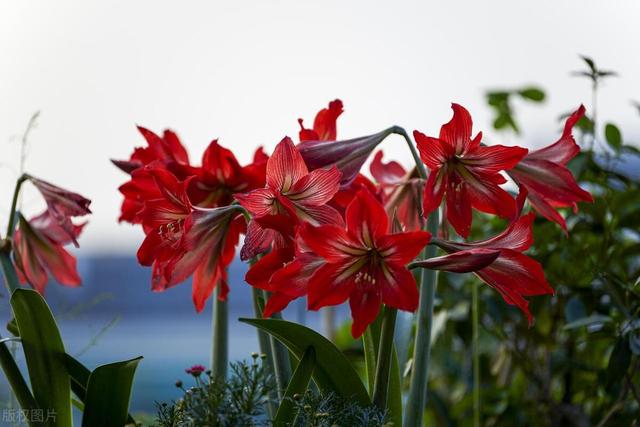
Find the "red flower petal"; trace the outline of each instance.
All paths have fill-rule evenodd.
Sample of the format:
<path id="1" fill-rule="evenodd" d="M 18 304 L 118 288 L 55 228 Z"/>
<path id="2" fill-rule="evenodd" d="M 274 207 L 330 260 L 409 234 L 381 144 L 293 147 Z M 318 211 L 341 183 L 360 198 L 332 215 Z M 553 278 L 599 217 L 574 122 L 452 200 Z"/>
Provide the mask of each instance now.
<path id="1" fill-rule="evenodd" d="M 362 285 L 354 288 L 349 299 L 349 303 L 353 320 L 351 331 L 353 337 L 357 339 L 363 334 L 366 329 L 376 318 L 380 309 L 382 296 L 378 287 L 373 287 Z"/>
<path id="2" fill-rule="evenodd" d="M 461 160 L 464 165 L 473 170 L 473 172 L 479 175 L 486 174 L 496 174 L 503 170 L 508 170 L 516 166 L 528 153 L 527 149 L 520 147 L 510 147 L 498 145 L 492 146 L 480 146 L 467 153 Z"/>
<path id="3" fill-rule="evenodd" d="M 417 144 L 421 159 L 430 170 L 436 171 L 450 159 L 454 157 L 456 154 L 454 147 L 439 139 L 427 136 L 420 132 L 415 130 L 413 134 Z"/>
<path id="4" fill-rule="evenodd" d="M 355 237 L 366 246 L 371 247 L 374 240 L 388 232 L 388 218 L 383 206 L 375 198 L 368 190 L 361 190 L 347 208 L 345 213 L 347 229 L 349 233 Z"/>
<path id="5" fill-rule="evenodd" d="M 289 137 L 285 137 L 276 147 L 272 155 L 267 162 L 266 173 L 266 181 L 267 187 L 277 191 L 284 192 L 289 191 L 293 184 L 309 173 L 308 169 L 300 153 Z"/>
<path id="6" fill-rule="evenodd" d="M 389 271 L 382 286 L 380 286 L 382 293 L 382 302 L 388 306 L 403 310 L 412 312 L 417 309 L 419 300 L 419 294 L 416 282 L 413 274 L 403 267 L 398 267 L 390 266 Z"/>
<path id="7" fill-rule="evenodd" d="M 390 185 L 399 183 L 404 179 L 406 172 L 402 166 L 397 161 L 391 161 L 387 163 L 382 162 L 383 155 L 384 155 L 382 151 L 378 151 L 374 156 L 370 166 L 370 171 L 372 175 L 378 183 Z"/>
<path id="8" fill-rule="evenodd" d="M 294 183 L 288 193 L 286 193 L 286 197 L 295 203 L 311 206 L 320 206 L 325 204 L 330 201 L 339 189 L 341 174 L 337 167 L 334 166 L 329 169 L 317 169 L 311 172 Z"/>
<path id="9" fill-rule="evenodd" d="M 384 258 L 386 263 L 392 263 L 399 266 L 403 266 L 414 260 L 423 248 L 427 245 L 430 240 L 431 236 L 428 232 L 418 231 L 408 232 L 384 235 L 376 241 L 376 245 L 377 249 Z"/>
<path id="10" fill-rule="evenodd" d="M 349 275 L 344 274 L 345 268 L 338 265 L 329 263 L 322 266 L 313 274 L 309 281 L 308 308 L 315 311 L 325 306 L 336 305 L 340 304 L 347 300 L 354 286 L 353 278 Z"/>
<path id="11" fill-rule="evenodd" d="M 458 104 L 452 103 L 453 115 L 452 119 L 441 127 L 439 139 L 446 142 L 450 146 L 455 149 L 455 153 L 459 155 L 463 154 L 469 149 L 474 148 L 471 143 L 472 123 L 472 119 L 469 113 L 465 108 Z"/>

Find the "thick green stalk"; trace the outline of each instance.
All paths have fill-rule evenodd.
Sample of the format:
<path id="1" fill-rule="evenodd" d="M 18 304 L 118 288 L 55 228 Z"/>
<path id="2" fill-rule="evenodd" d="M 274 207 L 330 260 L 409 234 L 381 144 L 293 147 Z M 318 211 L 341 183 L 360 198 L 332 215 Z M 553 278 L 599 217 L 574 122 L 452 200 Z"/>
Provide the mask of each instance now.
<path id="1" fill-rule="evenodd" d="M 474 281 L 472 295 L 472 324 L 473 354 L 473 403 L 474 423 L 474 427 L 480 427 L 480 361 L 479 356 L 480 352 L 479 345 L 479 306 L 479 284 Z"/>
<path id="2" fill-rule="evenodd" d="M 384 315 L 381 328 L 381 332 L 378 351 L 372 400 L 375 405 L 382 410 L 386 410 L 389 384 L 391 363 L 393 350 L 394 337 L 397 309 L 389 307 L 385 307 Z"/>
<path id="3" fill-rule="evenodd" d="M 221 289 L 221 285 L 217 284 L 212 311 L 212 343 L 211 364 L 212 374 L 217 377 L 225 379 L 227 374 L 228 358 L 228 302 L 218 299 Z"/>
<path id="4" fill-rule="evenodd" d="M 266 356 L 263 360 L 263 365 L 268 374 L 275 378 L 272 356 L 270 337 L 261 329 L 257 328 L 259 347 L 261 355 Z M 252 287 L 252 293 L 255 318 L 262 318 L 262 307 L 264 303 L 264 298 L 262 290 Z M 274 389 L 269 395 L 269 398 L 267 407 L 269 415 L 271 419 L 275 416 L 278 408 L 277 403 L 278 397 L 277 393 Z"/>
<path id="5" fill-rule="evenodd" d="M 427 393 L 429 366 L 431 346 L 431 333 L 433 321 L 433 313 L 437 275 L 436 270 L 422 269 L 419 302 L 417 316 L 417 323 L 410 388 L 406 406 L 405 427 L 422 427 L 422 419 L 427 399 Z M 437 210 L 430 214 L 427 223 L 427 229 L 433 236 L 437 234 L 439 223 L 439 214 Z M 437 248 L 432 245 L 428 245 L 423 252 L 423 259 L 435 257 Z"/>
<path id="6" fill-rule="evenodd" d="M 273 365 L 276 382 L 278 390 L 278 397 L 282 399 L 289 383 L 291 376 L 291 364 L 288 349 L 280 342 L 272 336 L 270 336 L 271 353 L 273 361 Z M 272 315 L 271 318 L 276 319 L 282 319 L 281 313 L 277 312 Z"/>
<path id="7" fill-rule="evenodd" d="M 433 311 L 437 278 L 437 271 L 423 268 L 421 275 L 419 305 L 417 316 L 417 327 L 414 348 L 413 362 L 409 393 L 407 401 L 404 427 L 421 427 L 427 396 L 428 370 L 430 358 L 431 342 L 431 334 L 433 319 Z M 419 174 L 422 179 L 427 179 L 427 172 L 417 150 L 404 128 L 397 127 L 393 132 L 404 137 L 414 159 Z M 439 224 L 439 213 L 437 209 L 428 216 L 426 228 L 433 237 L 437 235 Z M 425 248 L 422 254 L 422 260 L 436 256 L 436 247 L 430 245 Z"/>

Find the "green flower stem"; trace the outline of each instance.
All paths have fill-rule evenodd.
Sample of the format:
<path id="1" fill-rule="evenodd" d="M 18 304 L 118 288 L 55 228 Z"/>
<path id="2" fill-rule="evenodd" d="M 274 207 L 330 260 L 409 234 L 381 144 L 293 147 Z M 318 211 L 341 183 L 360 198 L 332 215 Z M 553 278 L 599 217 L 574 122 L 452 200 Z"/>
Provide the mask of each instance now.
<path id="1" fill-rule="evenodd" d="M 282 399 L 289 383 L 291 376 L 291 364 L 288 349 L 273 336 L 269 336 L 272 355 L 274 372 L 278 391 L 278 397 Z M 277 312 L 270 317 L 273 319 L 282 319 L 281 312 Z M 265 293 L 265 299 L 269 297 L 265 291 Z"/>
<path id="2" fill-rule="evenodd" d="M 423 269 L 421 275 L 419 305 L 417 315 L 417 327 L 414 348 L 412 371 L 409 393 L 406 406 L 404 427 L 421 427 L 423 415 L 427 399 L 428 377 L 431 346 L 431 333 L 433 321 L 433 313 L 437 275 L 436 270 Z M 399 127 L 395 132 L 404 137 L 412 154 L 420 177 L 426 180 L 427 172 L 414 145 L 406 131 Z M 428 216 L 426 228 L 433 236 L 437 236 L 439 225 L 439 213 L 437 209 Z M 435 257 L 437 248 L 430 244 L 423 250 L 422 259 Z"/>
<path id="3" fill-rule="evenodd" d="M 29 175 L 23 174 L 17 179 L 15 187 L 9 217 L 6 234 L 7 239 L 11 238 L 13 235 L 15 223 L 15 215 L 17 207 L 17 204 L 21 187 L 24 182 L 29 179 Z"/>
<path id="4" fill-rule="evenodd" d="M 263 365 L 268 374 L 272 377 L 275 377 L 272 356 L 270 337 L 261 329 L 257 328 L 258 338 L 260 353 L 266 357 L 263 361 Z M 264 303 L 264 296 L 262 290 L 252 287 L 252 293 L 255 318 L 262 318 L 262 310 Z M 268 412 L 271 419 L 275 416 L 278 408 L 277 404 L 278 396 L 276 391 L 272 390 L 269 394 L 269 398 L 267 406 Z"/>
<path id="5" fill-rule="evenodd" d="M 216 288 L 212 310 L 212 343 L 211 364 L 212 374 L 217 377 L 224 379 L 227 375 L 228 357 L 228 302 L 219 299 L 221 288 L 220 282 Z"/>
<path id="6" fill-rule="evenodd" d="M 372 400 L 375 405 L 382 410 L 386 410 L 390 375 L 391 360 L 393 351 L 394 336 L 397 313 L 397 309 L 389 307 L 385 307 L 384 316 L 382 321 L 381 332 L 378 351 Z"/>
<path id="7" fill-rule="evenodd" d="M 473 403 L 474 427 L 480 427 L 480 380 L 479 337 L 479 284 L 474 280 L 472 295 L 472 329 L 473 351 Z"/>

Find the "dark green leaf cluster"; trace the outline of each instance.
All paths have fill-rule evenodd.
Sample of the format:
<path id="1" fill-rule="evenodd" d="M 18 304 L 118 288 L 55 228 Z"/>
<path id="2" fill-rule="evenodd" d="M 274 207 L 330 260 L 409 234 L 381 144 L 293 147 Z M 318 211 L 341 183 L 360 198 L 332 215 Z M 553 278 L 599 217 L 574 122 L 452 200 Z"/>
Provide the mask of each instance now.
<path id="1" fill-rule="evenodd" d="M 215 376 L 208 371 L 205 375 L 194 377 L 195 386 L 185 389 L 180 381 L 176 385 L 185 391 L 182 397 L 171 404 L 159 404 L 156 425 L 160 427 L 211 427 L 215 426 L 224 427 L 269 425 L 268 417 L 265 413 L 265 405 L 274 386 L 274 381 L 259 362 L 254 358 L 251 364 L 240 362 L 231 364 L 231 372 L 228 381 Z"/>

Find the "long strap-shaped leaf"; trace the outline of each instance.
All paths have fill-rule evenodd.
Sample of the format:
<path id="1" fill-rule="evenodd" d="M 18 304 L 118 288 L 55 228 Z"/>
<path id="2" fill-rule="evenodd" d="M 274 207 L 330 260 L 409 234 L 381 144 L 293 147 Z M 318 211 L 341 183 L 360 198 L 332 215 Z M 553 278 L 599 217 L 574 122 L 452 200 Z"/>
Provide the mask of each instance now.
<path id="1" fill-rule="evenodd" d="M 250 324 L 264 330 L 276 338 L 286 346 L 298 359 L 302 359 L 305 350 L 309 347 L 313 347 L 316 353 L 316 365 L 313 375 L 314 380 L 322 392 L 333 392 L 342 397 L 354 400 L 365 407 L 371 404 L 367 391 L 358 375 L 347 358 L 334 344 L 318 333 L 301 325 L 283 320 L 267 319 L 241 319 L 240 321 Z"/>
<path id="2" fill-rule="evenodd" d="M 60 427 L 72 426 L 70 382 L 64 363 L 64 346 L 58 329 L 52 314 L 43 298 L 36 291 L 24 289 L 16 289 L 12 295 L 11 302 L 23 347 L 34 397 L 39 407 L 45 411 L 45 415 L 55 413 L 55 421 L 49 420 L 49 425 Z"/>
<path id="3" fill-rule="evenodd" d="M 316 362 L 315 351 L 313 347 L 308 347 L 305 351 L 288 385 L 285 393 L 276 414 L 273 425 L 277 427 L 281 427 L 291 425 L 294 420 L 295 415 L 295 411 L 293 399 L 296 394 L 304 394 L 308 387 Z"/>
<path id="4" fill-rule="evenodd" d="M 126 424 L 128 417 L 128 410 L 134 374 L 141 357 L 130 360 L 112 363 L 100 366 L 93 371 L 89 377 L 86 393 L 82 427 L 120 427 Z"/>
<path id="5" fill-rule="evenodd" d="M 0 340 L 0 365 L 7 378 L 7 380 L 16 397 L 21 408 L 29 411 L 38 409 L 36 402 L 10 351 L 3 340 Z"/>

